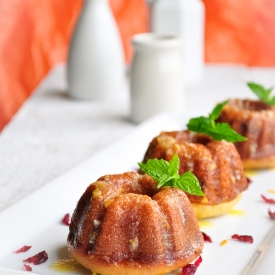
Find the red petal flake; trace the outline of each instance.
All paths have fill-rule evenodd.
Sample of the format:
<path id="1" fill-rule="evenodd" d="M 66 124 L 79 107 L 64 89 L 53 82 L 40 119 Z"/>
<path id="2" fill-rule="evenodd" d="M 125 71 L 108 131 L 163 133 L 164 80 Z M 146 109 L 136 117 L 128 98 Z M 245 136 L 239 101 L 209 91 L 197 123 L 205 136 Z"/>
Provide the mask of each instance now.
<path id="1" fill-rule="evenodd" d="M 70 214 L 66 214 L 63 219 L 62 221 L 63 223 L 64 224 L 68 226 L 70 225 Z"/>
<path id="2" fill-rule="evenodd" d="M 204 232 L 201 232 L 203 236 L 205 242 L 209 242 L 212 243 L 212 241 L 211 237 Z"/>
<path id="3" fill-rule="evenodd" d="M 270 199 L 266 197 L 263 195 L 261 195 L 261 196 L 265 202 L 271 204 L 275 204 L 275 200 L 274 199 Z"/>
<path id="4" fill-rule="evenodd" d="M 189 264 L 182 268 L 182 275 L 194 275 L 197 269 L 201 263 L 202 262 L 202 258 L 203 257 L 199 256 L 194 263 L 195 264 Z"/>
<path id="5" fill-rule="evenodd" d="M 231 236 L 233 240 L 234 239 L 238 240 L 242 242 L 253 243 L 253 237 L 248 235 L 241 235 L 235 234 Z"/>
<path id="6" fill-rule="evenodd" d="M 268 212 L 268 213 L 271 219 L 275 219 L 275 212 L 272 212 L 269 207 Z"/>
<path id="7" fill-rule="evenodd" d="M 196 266 L 192 264 L 190 264 L 186 265 L 186 266 L 182 268 L 182 275 L 194 275 L 197 269 L 197 268 Z"/>
<path id="8" fill-rule="evenodd" d="M 12 251 L 17 254 L 20 253 L 28 251 L 32 246 L 23 246 L 23 247 L 17 250 Z"/>
<path id="9" fill-rule="evenodd" d="M 252 183 L 252 180 L 250 178 L 246 177 L 247 181 L 248 184 Z"/>
<path id="10" fill-rule="evenodd" d="M 48 253 L 47 255 L 46 251 L 43 251 L 35 255 L 24 260 L 22 261 L 24 262 L 31 263 L 35 265 L 38 265 L 47 261 L 48 259 Z"/>
<path id="11" fill-rule="evenodd" d="M 200 256 L 199 256 L 194 263 L 195 266 L 198 267 L 200 266 L 198 265 L 200 265 L 202 261 L 202 257 Z"/>
<path id="12" fill-rule="evenodd" d="M 26 264 L 24 264 L 25 269 L 28 271 L 32 271 L 32 267 Z"/>

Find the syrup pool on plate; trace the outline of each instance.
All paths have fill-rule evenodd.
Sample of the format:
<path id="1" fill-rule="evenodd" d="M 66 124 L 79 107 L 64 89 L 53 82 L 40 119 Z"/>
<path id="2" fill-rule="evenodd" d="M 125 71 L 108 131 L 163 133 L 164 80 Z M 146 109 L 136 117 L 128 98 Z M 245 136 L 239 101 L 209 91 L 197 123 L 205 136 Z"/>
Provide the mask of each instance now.
<path id="1" fill-rule="evenodd" d="M 211 222 L 206 220 L 200 220 L 198 221 L 200 229 L 213 227 L 215 225 Z"/>
<path id="2" fill-rule="evenodd" d="M 53 263 L 50 265 L 50 269 L 59 272 L 71 272 L 75 271 L 82 272 L 79 274 L 91 274 L 91 271 L 90 271 L 86 269 L 81 265 L 74 260 L 72 259 L 63 259 Z"/>
<path id="3" fill-rule="evenodd" d="M 236 209 L 234 209 L 230 211 L 229 214 L 229 215 L 236 216 L 241 216 L 245 215 L 245 211 Z"/>

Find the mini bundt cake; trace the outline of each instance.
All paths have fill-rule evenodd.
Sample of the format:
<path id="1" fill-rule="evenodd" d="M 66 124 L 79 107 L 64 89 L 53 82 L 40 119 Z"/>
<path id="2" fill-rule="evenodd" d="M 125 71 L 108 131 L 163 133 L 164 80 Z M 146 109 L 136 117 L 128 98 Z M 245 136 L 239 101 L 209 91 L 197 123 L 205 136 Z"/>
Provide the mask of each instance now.
<path id="1" fill-rule="evenodd" d="M 234 100 L 230 100 L 227 105 L 223 107 L 223 108 L 218 121 L 223 122 L 228 122 L 234 130 L 247 138 L 247 141 L 243 142 L 236 142 L 235 145 L 242 159 L 245 169 L 258 169 L 275 167 L 275 106 L 268 105 L 262 101 L 256 100 L 244 100 L 236 99 Z"/>
<path id="2" fill-rule="evenodd" d="M 210 137 L 203 134 L 199 134 L 186 130 L 185 131 L 163 132 L 152 140 L 146 152 L 143 162 L 144 164 L 149 159 L 155 158 L 170 161 L 176 152 L 178 154 L 180 161 L 179 175 L 190 170 L 198 179 L 205 197 L 186 194 L 191 202 L 195 211 L 197 218 L 203 218 L 216 216 L 224 214 L 230 211 L 239 200 L 242 192 L 248 187 L 247 180 L 244 174 L 242 161 L 233 143 L 223 141 L 215 141 Z"/>
<path id="3" fill-rule="evenodd" d="M 184 266 L 195 259 L 203 250 L 203 238 L 193 209 L 185 193 L 179 189 L 170 187 L 157 189 L 157 182 L 147 175 L 141 175 L 135 172 L 129 172 L 123 174 L 109 175 L 102 177 L 88 187 L 80 199 L 72 217 L 68 238 L 68 246 L 71 257 L 90 270 L 103 275 L 157 275 L 167 273 Z"/>

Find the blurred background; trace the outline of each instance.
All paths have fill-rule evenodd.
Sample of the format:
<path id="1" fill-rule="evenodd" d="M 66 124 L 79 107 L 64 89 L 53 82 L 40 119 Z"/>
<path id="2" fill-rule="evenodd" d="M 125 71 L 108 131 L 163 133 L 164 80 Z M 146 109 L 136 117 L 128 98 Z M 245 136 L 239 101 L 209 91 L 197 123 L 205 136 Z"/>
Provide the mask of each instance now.
<path id="1" fill-rule="evenodd" d="M 10 120 L 41 80 L 55 64 L 67 61 L 69 41 L 83 4 L 83 0 L 0 0 L 0 131 Z M 245 64 L 249 66 L 275 66 L 275 0 L 203 0 L 205 11 L 204 56 L 205 63 Z M 130 39 L 135 34 L 145 32 L 149 30 L 150 11 L 145 0 L 110 0 L 110 5 L 118 26 L 122 41 L 125 55 L 125 61 L 128 65 L 131 60 L 132 54 Z"/>

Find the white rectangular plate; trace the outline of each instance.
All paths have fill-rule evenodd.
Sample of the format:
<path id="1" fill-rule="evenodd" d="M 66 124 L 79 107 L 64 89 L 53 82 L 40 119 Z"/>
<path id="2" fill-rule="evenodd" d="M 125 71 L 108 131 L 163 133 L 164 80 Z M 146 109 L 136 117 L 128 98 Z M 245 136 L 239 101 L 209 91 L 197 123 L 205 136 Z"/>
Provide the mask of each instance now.
<path id="1" fill-rule="evenodd" d="M 183 129 L 185 124 L 180 118 L 167 114 L 162 114 L 140 125 L 126 137 L 97 153 L 81 164 L 14 205 L 0 213 L 0 275 L 27 274 L 24 270 L 22 260 L 44 250 L 48 252 L 49 258 L 47 262 L 33 267 L 33 274 L 53 275 L 62 274 L 49 268 L 51 264 L 61 259 L 68 259 L 69 255 L 66 246 L 66 240 L 69 228 L 60 222 L 66 213 L 72 213 L 78 200 L 89 184 L 101 176 L 107 174 L 120 173 L 137 169 L 137 162 L 142 160 L 150 141 L 163 130 L 167 131 Z M 267 213 L 268 205 L 261 200 L 260 193 L 270 197 L 275 197 L 267 191 L 271 189 L 275 189 L 275 171 L 271 170 L 256 173 L 251 176 L 252 182 L 235 209 L 242 213 L 242 215 L 229 214 L 221 217 L 200 221 L 201 230 L 205 232 L 212 237 L 214 243 L 206 243 L 202 256 L 204 260 L 195 275 L 209 274 L 216 275 L 274 274 L 275 248 L 274 228 L 275 221 L 270 219 Z M 254 239 L 254 244 L 242 243 L 231 239 L 231 235 L 235 234 L 252 235 Z M 14 255 L 13 250 L 18 249 L 24 245 L 32 245 L 31 249 L 24 253 Z M 87 272 L 74 271 L 65 274 L 91 274 Z M 225 246 L 219 245 L 224 239 L 229 243 Z M 180 270 L 173 273 L 180 274 Z"/>

